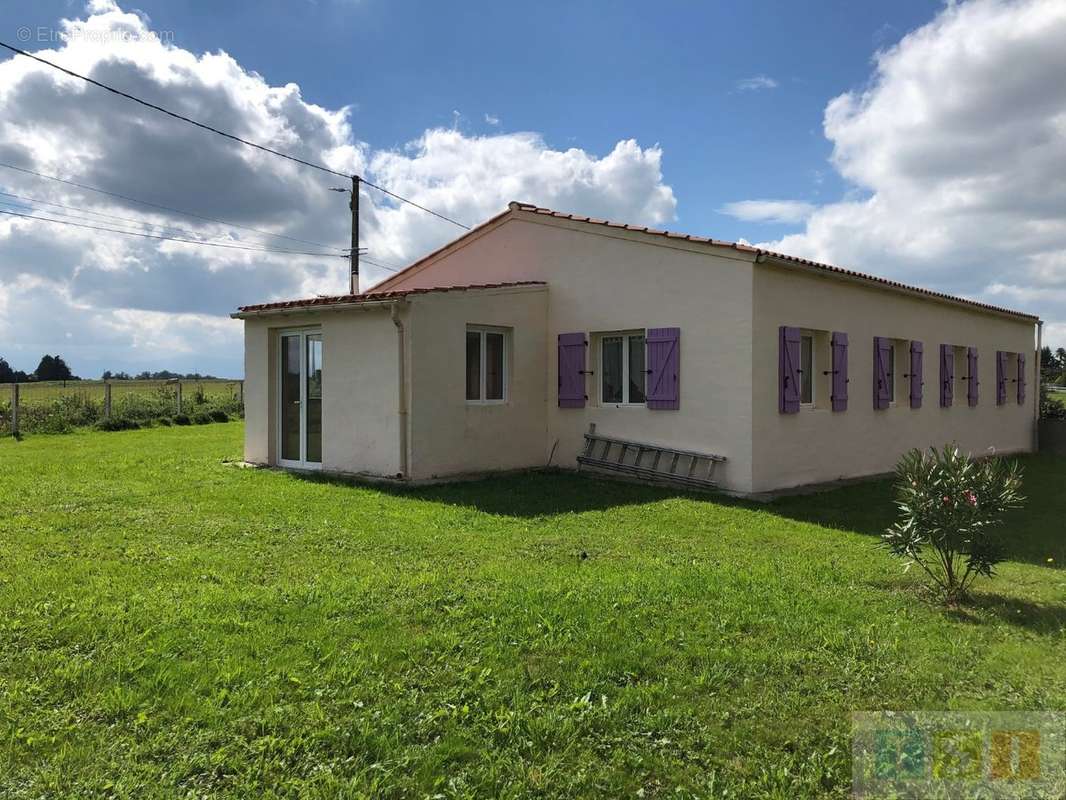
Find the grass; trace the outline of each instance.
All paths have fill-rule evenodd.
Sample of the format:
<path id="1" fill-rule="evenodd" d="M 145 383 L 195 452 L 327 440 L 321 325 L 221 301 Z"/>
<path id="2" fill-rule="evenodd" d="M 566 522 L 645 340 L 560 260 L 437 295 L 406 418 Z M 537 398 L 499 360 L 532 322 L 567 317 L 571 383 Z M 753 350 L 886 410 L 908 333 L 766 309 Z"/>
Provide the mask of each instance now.
<path id="1" fill-rule="evenodd" d="M 994 580 L 980 583 L 975 607 L 952 612 L 925 601 L 875 538 L 891 515 L 889 485 L 878 482 L 762 506 L 553 473 L 404 491 L 369 488 L 226 465 L 240 456 L 242 425 L 234 424 L 0 441 L 0 714 L 0 797 L 634 797 L 846 797 L 850 785 L 849 716 L 856 709 L 1056 709 L 1066 695 L 1066 583 L 1064 541 L 1066 459 L 1026 458 L 1028 507 L 1010 520 L 1012 559 Z"/>
<path id="2" fill-rule="evenodd" d="M 210 422 L 212 413 L 218 416 L 241 416 L 243 412 L 240 382 L 217 379 L 203 380 L 182 380 L 182 414 L 177 414 L 177 383 L 169 381 L 111 381 L 112 402 L 110 419 L 105 416 L 105 381 L 34 382 L 19 384 L 19 429 L 22 434 L 49 433 L 68 433 L 74 430 L 95 426 L 107 430 L 121 430 L 158 424 L 188 424 L 185 417 L 201 416 L 198 422 Z M 0 436 L 11 435 L 11 384 L 0 384 Z"/>

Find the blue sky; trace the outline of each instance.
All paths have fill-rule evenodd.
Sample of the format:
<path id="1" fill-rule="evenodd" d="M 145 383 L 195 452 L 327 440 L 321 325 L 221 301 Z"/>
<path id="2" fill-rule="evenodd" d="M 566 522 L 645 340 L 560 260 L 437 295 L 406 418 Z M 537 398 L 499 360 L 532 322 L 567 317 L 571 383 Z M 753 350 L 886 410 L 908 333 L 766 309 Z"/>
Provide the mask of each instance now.
<path id="1" fill-rule="evenodd" d="M 370 179 L 472 225 L 517 199 L 577 213 L 739 240 L 1043 316 L 1047 342 L 1066 346 L 1066 4 L 1059 0 L 991 0 L 866 2 L 452 3 L 341 0 L 241 2 L 40 0 L 15 5 L 0 24 L 3 37 L 55 61 L 257 141 Z M 45 351 L 62 353 L 80 374 L 164 368 L 234 375 L 242 371 L 240 326 L 227 317 L 237 304 L 344 290 L 346 266 L 337 257 L 302 257 L 153 242 L 0 216 L 0 356 L 29 371 Z M 57 202 L 157 226 L 181 224 L 199 236 L 276 247 L 278 233 L 342 248 L 348 237 L 344 198 L 328 191 L 334 179 L 259 154 L 145 110 L 25 59 L 0 56 L 0 160 L 141 199 L 216 216 L 243 228 L 146 211 L 145 207 L 0 168 L 0 190 L 35 198 L 23 211 Z M 377 195 L 365 195 L 361 236 L 383 268 L 364 264 L 365 287 L 458 234 L 458 229 Z"/>
<path id="2" fill-rule="evenodd" d="M 222 49 L 275 85 L 296 82 L 307 100 L 332 108 L 351 105 L 356 136 L 378 148 L 399 148 L 427 128 L 457 125 L 466 132 L 537 131 L 556 149 L 575 147 L 602 154 L 626 137 L 664 148 L 663 176 L 678 197 L 676 228 L 726 238 L 775 239 L 792 227 L 738 221 L 715 211 L 725 203 L 751 197 L 785 197 L 818 203 L 847 189 L 826 162 L 832 148 L 822 133 L 822 116 L 828 100 L 869 80 L 872 54 L 936 15 L 939 2 L 796 2 L 530 3 L 427 3 L 350 0 L 239 2 L 140 2 L 126 7 L 144 10 L 156 31 L 173 31 L 174 44 L 197 53 Z M 81 7 L 63 0 L 29 3 L 20 24 L 50 26 Z M 760 76 L 776 81 L 776 88 L 738 90 L 738 82 Z M 485 114 L 500 120 L 497 126 L 486 123 Z"/>

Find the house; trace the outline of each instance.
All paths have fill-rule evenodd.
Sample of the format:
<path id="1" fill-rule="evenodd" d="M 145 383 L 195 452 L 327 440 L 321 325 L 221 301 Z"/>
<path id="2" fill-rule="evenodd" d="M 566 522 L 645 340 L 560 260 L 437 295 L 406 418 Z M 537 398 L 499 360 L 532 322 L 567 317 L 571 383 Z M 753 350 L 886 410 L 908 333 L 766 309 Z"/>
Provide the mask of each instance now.
<path id="1" fill-rule="evenodd" d="M 970 452 L 1025 452 L 1034 448 L 1037 401 L 1036 317 L 754 247 L 609 222 L 512 202 L 507 210 L 362 294 L 247 305 L 233 315 L 245 324 L 246 460 L 255 463 L 420 481 L 549 465 L 576 469 L 589 432 L 647 445 L 715 455 L 712 480 L 726 491 L 749 494 L 887 472 L 906 449 L 955 442 Z"/>

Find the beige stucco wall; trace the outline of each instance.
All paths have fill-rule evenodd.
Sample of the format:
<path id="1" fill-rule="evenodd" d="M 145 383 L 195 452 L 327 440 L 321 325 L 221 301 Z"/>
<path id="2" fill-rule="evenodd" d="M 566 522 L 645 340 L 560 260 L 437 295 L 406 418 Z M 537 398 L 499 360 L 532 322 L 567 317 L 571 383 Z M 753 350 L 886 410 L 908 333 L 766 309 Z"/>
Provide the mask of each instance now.
<path id="1" fill-rule="evenodd" d="M 539 279 L 549 283 L 547 318 L 543 345 L 546 361 L 544 384 L 546 430 L 539 463 L 545 464 L 554 447 L 553 465 L 574 469 L 589 422 L 595 422 L 600 433 L 652 443 L 720 454 L 728 458 L 715 475 L 726 489 L 751 491 L 751 402 L 752 256 L 740 253 L 713 254 L 697 244 L 608 228 L 598 229 L 579 222 L 543 221 L 535 215 L 519 213 L 469 239 L 463 246 L 435 259 L 430 267 L 388 282 L 389 290 Z M 589 405 L 583 409 L 560 409 L 557 405 L 556 337 L 559 333 L 583 331 L 591 333 L 680 326 L 680 410 L 650 410 L 643 406 L 601 407 L 597 401 L 598 375 L 588 380 Z M 449 433 L 433 432 L 448 439 L 448 449 L 453 449 Z M 441 303 L 451 302 L 454 295 L 440 295 Z M 590 352 L 589 369 L 594 369 L 594 354 Z M 428 432 L 423 428 L 415 436 L 424 437 Z"/>
<path id="2" fill-rule="evenodd" d="M 905 450 L 954 442 L 969 452 L 982 453 L 992 446 L 1001 452 L 1028 451 L 1032 445 L 1035 392 L 1034 323 L 851 283 L 799 270 L 759 263 L 755 269 L 754 294 L 753 471 L 753 490 L 760 491 L 891 471 Z M 849 336 L 849 404 L 845 412 L 804 407 L 796 414 L 778 413 L 778 328 L 782 325 L 827 332 L 844 330 Z M 922 409 L 911 409 L 905 388 L 897 383 L 897 403 L 886 410 L 873 408 L 873 336 L 924 342 L 924 395 Z M 968 406 L 965 383 L 956 380 L 954 403 L 951 408 L 939 408 L 939 345 L 945 343 L 979 348 L 979 406 Z M 1008 404 L 996 406 L 996 350 L 1026 353 L 1028 377 L 1027 403 L 1017 405 L 1014 384 L 1008 384 Z M 817 379 L 827 381 L 820 373 L 829 366 L 824 359 L 815 369 Z M 966 374 L 965 362 L 956 361 L 956 378 Z M 902 380 L 907 362 L 897 362 L 897 377 Z"/>
<path id="3" fill-rule="evenodd" d="M 245 319 L 245 400 L 246 408 L 245 461 L 276 465 L 278 338 L 282 329 L 320 327 L 323 339 L 323 440 L 322 467 L 331 471 L 395 476 L 399 469 L 399 442 L 397 334 L 386 307 L 355 311 L 332 311 Z"/>
<path id="4" fill-rule="evenodd" d="M 546 431 L 546 335 L 548 288 L 543 286 L 419 295 L 412 298 L 409 331 L 410 423 L 410 478 L 422 480 L 462 474 L 543 466 Z M 467 325 L 506 328 L 507 337 L 507 400 L 500 404 L 475 404 L 465 401 L 465 345 Z"/>

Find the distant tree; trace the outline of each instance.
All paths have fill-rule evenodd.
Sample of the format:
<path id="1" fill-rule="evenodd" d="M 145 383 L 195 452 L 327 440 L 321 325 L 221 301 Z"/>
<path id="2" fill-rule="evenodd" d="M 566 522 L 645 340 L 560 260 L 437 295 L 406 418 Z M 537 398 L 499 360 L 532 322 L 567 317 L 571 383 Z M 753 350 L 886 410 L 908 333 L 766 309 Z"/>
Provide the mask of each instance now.
<path id="1" fill-rule="evenodd" d="M 69 367 L 60 355 L 44 355 L 34 373 L 37 381 L 67 381 L 76 379 Z"/>
<path id="2" fill-rule="evenodd" d="M 1041 350 L 1040 366 L 1042 379 L 1047 380 L 1052 380 L 1058 377 L 1066 366 L 1049 346 L 1044 345 Z M 1061 354 L 1064 348 L 1059 348 Z"/>
<path id="3" fill-rule="evenodd" d="M 10 366 L 6 360 L 0 357 L 0 383 L 24 383 L 31 380 L 31 376 L 20 370 L 15 370 Z"/>
<path id="4" fill-rule="evenodd" d="M 0 383 L 11 383 L 15 382 L 15 371 L 10 366 L 6 360 L 0 357 Z"/>
<path id="5" fill-rule="evenodd" d="M 129 373 L 122 371 L 114 372 L 107 370 L 102 374 L 101 379 L 106 381 L 111 380 L 119 381 L 128 380 L 133 380 Z"/>

